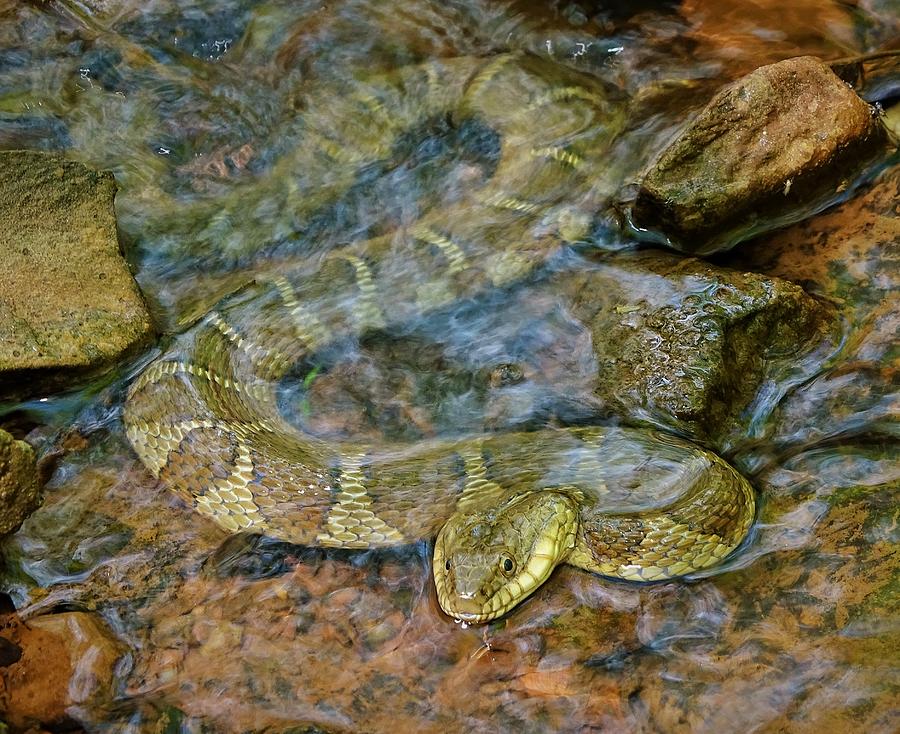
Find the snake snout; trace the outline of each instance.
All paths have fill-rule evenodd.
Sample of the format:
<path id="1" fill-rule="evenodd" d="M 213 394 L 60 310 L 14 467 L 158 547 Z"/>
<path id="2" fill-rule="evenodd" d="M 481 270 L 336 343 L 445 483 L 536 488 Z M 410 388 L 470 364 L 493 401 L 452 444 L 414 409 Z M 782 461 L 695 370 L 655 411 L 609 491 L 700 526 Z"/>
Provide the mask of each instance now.
<path id="1" fill-rule="evenodd" d="M 433 565 L 438 602 L 448 615 L 465 622 L 486 622 L 503 615 L 538 588 L 574 546 L 578 523 L 578 505 L 573 498 L 555 491 L 537 491 L 511 498 L 498 507 L 494 504 L 454 514 L 440 531 L 435 546 Z"/>

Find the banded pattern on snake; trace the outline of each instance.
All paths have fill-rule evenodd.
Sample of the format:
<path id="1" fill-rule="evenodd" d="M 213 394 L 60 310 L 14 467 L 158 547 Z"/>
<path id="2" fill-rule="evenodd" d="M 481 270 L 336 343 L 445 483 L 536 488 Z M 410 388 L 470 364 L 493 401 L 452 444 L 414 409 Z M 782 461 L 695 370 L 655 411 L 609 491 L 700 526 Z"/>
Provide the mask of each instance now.
<path id="1" fill-rule="evenodd" d="M 334 190 L 349 184 L 344 172 L 384 155 L 393 137 L 430 115 L 445 114 L 457 119 L 476 115 L 500 135 L 500 158 L 490 179 L 453 205 L 424 215 L 409 227 L 322 253 L 276 273 L 258 274 L 254 283 L 226 299 L 173 342 L 130 386 L 124 414 L 127 436 L 149 471 L 228 531 L 256 531 L 297 544 L 367 549 L 436 538 L 433 566 L 440 607 L 457 619 L 480 623 L 501 616 L 536 589 L 561 562 L 606 575 L 645 582 L 680 576 L 718 563 L 742 542 L 754 518 L 754 494 L 749 484 L 720 458 L 683 440 L 650 431 L 625 428 L 572 428 L 427 441 L 405 446 L 330 443 L 305 433 L 286 419 L 279 409 L 278 390 L 294 366 L 339 336 L 381 329 L 490 289 L 506 287 L 532 274 L 563 242 L 584 237 L 601 188 L 603 157 L 623 124 L 599 83 L 532 57 L 506 55 L 488 59 L 458 59 L 409 69 L 381 80 L 367 80 L 346 94 L 337 125 L 319 111 L 307 111 L 307 133 L 293 160 L 317 172 Z"/>

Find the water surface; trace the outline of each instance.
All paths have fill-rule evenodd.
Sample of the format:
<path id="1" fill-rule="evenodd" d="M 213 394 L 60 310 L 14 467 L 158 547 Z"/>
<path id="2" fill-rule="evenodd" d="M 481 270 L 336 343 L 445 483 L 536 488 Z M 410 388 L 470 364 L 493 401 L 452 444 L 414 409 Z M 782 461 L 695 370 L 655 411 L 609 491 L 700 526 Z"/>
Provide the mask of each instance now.
<path id="1" fill-rule="evenodd" d="M 120 421 L 124 386 L 156 350 L 89 386 L 3 407 L 2 424 L 48 454 L 63 452 L 52 471 L 45 505 L 3 547 L 2 585 L 24 617 L 82 608 L 100 614 L 128 649 L 110 698 L 78 713 L 88 731 L 417 731 L 896 731 L 897 569 L 897 264 L 899 170 L 895 166 L 846 204 L 717 259 L 719 265 L 781 277 L 800 284 L 836 314 L 830 339 L 801 362 L 772 369 L 729 434 L 708 439 L 751 478 L 762 502 L 758 525 L 742 554 L 703 579 L 642 587 L 612 582 L 564 567 L 526 604 L 490 627 L 463 629 L 441 614 L 432 595 L 427 544 L 381 553 L 326 552 L 257 540 L 232 539 L 156 485 L 128 447 Z M 494 243 L 517 224 L 514 217 L 469 225 L 459 204 L 489 184 L 498 153 L 496 134 L 479 119 L 452 125 L 439 116 L 395 138 L 379 164 L 351 172 L 313 165 L 302 151 L 310 120 L 360 138 L 382 139 L 368 129 L 355 130 L 340 89 L 429 60 L 523 51 L 593 78 L 607 90 L 622 133 L 610 139 L 603 169 L 587 183 L 561 175 L 546 188 L 596 203 L 610 201 L 718 86 L 760 65 L 803 53 L 833 60 L 897 42 L 900 24 L 891 2 L 615 2 L 605 3 L 453 2 L 68 2 L 0 3 L 0 147 L 51 149 L 116 173 L 122 246 L 160 326 L 162 345 L 253 274 L 316 261 L 335 246 L 388 234 L 428 216 L 452 217 Z M 313 433 L 334 438 L 414 440 L 479 431 L 619 420 L 591 391 L 597 360 L 589 332 L 548 282 L 580 269 L 616 269 L 606 257 L 630 258 L 633 243 L 615 230 L 614 212 L 601 215 L 532 282 L 437 311 L 381 335 L 340 340 L 297 373 L 284 409 Z"/>

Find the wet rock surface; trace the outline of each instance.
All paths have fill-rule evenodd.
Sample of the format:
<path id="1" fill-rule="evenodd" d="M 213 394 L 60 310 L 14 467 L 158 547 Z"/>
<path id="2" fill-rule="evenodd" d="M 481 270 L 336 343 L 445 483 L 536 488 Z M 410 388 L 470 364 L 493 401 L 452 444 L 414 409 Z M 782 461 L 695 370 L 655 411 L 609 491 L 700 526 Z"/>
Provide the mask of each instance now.
<path id="1" fill-rule="evenodd" d="M 39 507 L 41 500 L 38 476 L 34 451 L 26 442 L 16 440 L 8 433 L 0 428 L 0 537 L 16 531 L 26 517 Z"/>
<path id="2" fill-rule="evenodd" d="M 113 203 L 116 187 L 111 174 L 96 171 L 58 156 L 26 151 L 0 152 L 0 389 L 22 395 L 105 368 L 130 351 L 146 343 L 153 333 L 148 312 L 119 249 Z"/>
<path id="3" fill-rule="evenodd" d="M 796 225 L 766 240 L 764 247 L 749 247 L 737 264 L 803 284 L 806 289 L 834 303 L 845 332 L 842 351 L 811 379 L 790 392 L 766 428 L 765 438 L 780 447 L 812 446 L 826 441 L 894 440 L 900 393 L 900 357 L 897 352 L 897 316 L 900 303 L 900 270 L 897 265 L 900 254 L 900 165 L 885 171 L 862 195 L 814 219 Z"/>
<path id="4" fill-rule="evenodd" d="M 32 730 L 42 726 L 58 730 L 71 730 L 77 719 L 79 707 L 87 705 L 99 705 L 112 699 L 115 667 L 123 651 L 99 616 L 81 612 L 66 612 L 21 620 L 13 612 L 0 621 L 0 640 L 7 649 L 15 651 L 0 666 L 0 703 L 5 721 L 16 731 Z"/>
<path id="5" fill-rule="evenodd" d="M 800 286 L 786 280 L 718 267 L 698 260 L 648 252 L 634 257 L 615 258 L 566 277 L 561 289 L 573 300 L 572 314 L 589 326 L 597 362 L 594 394 L 615 414 L 629 420 L 647 420 L 721 447 L 728 442 L 726 435 L 760 418 L 742 414 L 766 382 L 785 381 L 788 364 L 799 374 L 814 367 L 803 360 L 826 346 L 834 329 L 833 308 L 810 297 Z"/>
<path id="6" fill-rule="evenodd" d="M 662 234 L 666 241 L 684 252 L 702 254 L 726 249 L 740 240 L 802 218 L 840 199 L 858 173 L 887 151 L 887 135 L 873 108 L 861 99 L 821 61 L 812 57 L 800 57 L 761 67 L 723 89 L 654 162 L 643 179 L 632 211 L 635 226 Z"/>

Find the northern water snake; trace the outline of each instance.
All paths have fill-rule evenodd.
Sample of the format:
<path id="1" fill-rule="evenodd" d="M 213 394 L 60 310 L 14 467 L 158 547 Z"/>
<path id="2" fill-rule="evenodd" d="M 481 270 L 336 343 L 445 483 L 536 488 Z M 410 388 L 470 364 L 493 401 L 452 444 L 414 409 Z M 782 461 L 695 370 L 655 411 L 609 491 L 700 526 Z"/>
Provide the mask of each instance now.
<path id="1" fill-rule="evenodd" d="M 343 334 L 359 334 L 401 323 L 460 299 L 511 285 L 530 275 L 563 243 L 585 235 L 593 207 L 602 196 L 604 156 L 623 123 L 600 82 L 526 55 L 436 62 L 350 85 L 338 106 L 306 109 L 307 129 L 291 165 L 302 165 L 335 193 L 353 179 L 344 172 L 384 156 L 395 136 L 434 115 L 480 119 L 500 136 L 500 157 L 490 178 L 450 206 L 437 209 L 390 233 L 267 270 L 177 338 L 130 386 L 124 417 L 128 438 L 151 473 L 229 531 L 256 531 L 298 544 L 366 549 L 436 538 L 433 567 L 439 602 L 448 615 L 478 623 L 500 616 L 535 590 L 560 562 L 606 575 L 643 581 L 677 577 L 718 563 L 744 539 L 754 517 L 754 495 L 747 481 L 713 453 L 662 433 L 628 428 L 568 428 L 374 446 L 327 442 L 301 431 L 279 409 L 278 389 L 296 364 Z"/>

